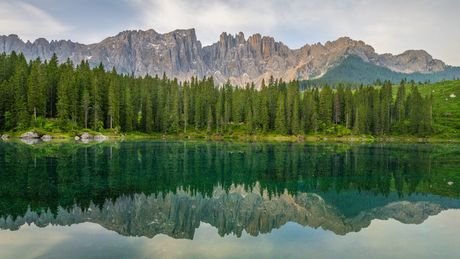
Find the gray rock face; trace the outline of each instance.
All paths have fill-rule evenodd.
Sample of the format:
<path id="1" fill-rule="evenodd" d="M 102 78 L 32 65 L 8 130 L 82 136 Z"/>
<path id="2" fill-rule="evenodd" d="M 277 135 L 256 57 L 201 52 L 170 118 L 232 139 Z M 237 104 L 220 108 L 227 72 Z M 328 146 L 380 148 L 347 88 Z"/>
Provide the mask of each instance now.
<path id="1" fill-rule="evenodd" d="M 367 62 L 388 68 L 394 71 L 407 73 L 418 72 L 424 73 L 442 71 L 447 67 L 442 61 L 433 59 L 431 55 L 422 50 L 409 50 L 399 55 L 386 54 L 378 55 L 373 48 L 361 41 L 356 41 L 347 37 L 343 37 L 331 42 L 327 42 L 324 46 L 320 43 L 304 46 L 300 49 L 292 50 L 281 42 L 277 42 L 271 37 L 263 37 L 259 34 L 254 34 L 246 40 L 242 32 L 233 36 L 224 32 L 217 43 L 203 47 L 196 37 L 194 29 L 184 30 L 177 30 L 164 34 L 160 34 L 151 29 L 146 31 L 124 31 L 113 37 L 109 37 L 99 43 L 87 45 L 62 40 L 49 42 L 45 39 L 41 38 L 32 42 L 24 42 L 16 35 L 0 36 L 0 52 L 9 53 L 13 51 L 24 53 L 26 59 L 34 59 L 38 57 L 49 60 L 54 52 L 62 62 L 68 58 L 76 64 L 84 60 L 88 61 L 93 67 L 101 63 L 107 68 L 115 67 L 118 72 L 125 73 L 133 72 L 136 76 L 157 75 L 162 76 L 163 72 L 170 78 L 177 77 L 180 81 L 188 80 L 193 77 L 213 76 L 216 81 L 222 84 L 230 80 L 232 84 L 243 86 L 251 82 L 260 85 L 263 78 L 266 82 L 269 77 L 282 78 L 286 81 L 294 79 L 309 79 L 321 77 L 331 68 L 339 64 L 343 58 L 349 55 L 357 55 Z"/>
<path id="2" fill-rule="evenodd" d="M 34 132 L 27 132 L 23 134 L 19 137 L 22 139 L 37 139 L 41 137 L 42 136 L 38 133 Z"/>

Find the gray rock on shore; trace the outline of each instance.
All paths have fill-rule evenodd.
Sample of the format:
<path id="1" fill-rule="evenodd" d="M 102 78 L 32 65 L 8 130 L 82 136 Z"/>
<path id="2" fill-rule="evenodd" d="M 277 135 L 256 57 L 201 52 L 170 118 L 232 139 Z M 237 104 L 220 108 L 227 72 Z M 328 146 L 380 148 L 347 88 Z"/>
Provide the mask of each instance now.
<path id="1" fill-rule="evenodd" d="M 37 138 L 37 139 L 41 137 L 41 134 L 34 132 L 27 132 L 23 134 L 19 137 L 22 139 L 33 139 Z"/>

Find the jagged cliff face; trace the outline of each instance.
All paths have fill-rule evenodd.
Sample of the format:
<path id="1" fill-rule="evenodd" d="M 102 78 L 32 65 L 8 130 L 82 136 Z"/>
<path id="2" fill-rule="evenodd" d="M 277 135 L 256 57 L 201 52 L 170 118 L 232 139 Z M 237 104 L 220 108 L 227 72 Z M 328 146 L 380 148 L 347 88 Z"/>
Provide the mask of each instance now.
<path id="1" fill-rule="evenodd" d="M 16 230 L 25 223 L 45 227 L 50 224 L 55 225 L 69 225 L 87 222 L 92 222 L 125 236 L 145 236 L 151 238 L 158 234 L 165 234 L 171 237 L 193 239 L 195 231 L 199 226 L 201 222 L 205 222 L 217 228 L 220 236 L 231 234 L 241 236 L 244 231 L 254 236 L 267 233 L 279 228 L 288 222 L 295 222 L 303 226 L 318 228 L 331 231 L 338 235 L 343 235 L 350 232 L 357 232 L 369 226 L 372 220 L 393 218 L 404 223 L 421 223 L 431 215 L 436 215 L 446 208 L 440 204 L 430 203 L 425 201 L 413 202 L 403 201 L 391 203 L 385 206 L 361 212 L 356 216 L 347 218 L 336 208 L 328 204 L 317 194 L 298 193 L 295 197 L 286 192 L 282 195 L 270 198 L 256 187 L 252 192 L 247 193 L 241 185 L 231 189 L 228 193 L 220 188 L 215 189 L 212 197 L 204 197 L 200 195 L 192 196 L 185 192 L 178 190 L 175 195 L 171 193 L 164 195 L 146 197 L 142 194 L 133 196 L 133 198 L 123 197 L 118 198 L 114 203 L 107 202 L 101 210 L 93 205 L 86 211 L 82 211 L 78 206 L 69 212 L 61 208 L 56 218 L 49 212 L 39 216 L 29 210 L 23 218 L 19 218 L 14 221 L 9 216 L 6 220 L 0 218 L 0 229 Z"/>
<path id="2" fill-rule="evenodd" d="M 324 46 L 319 43 L 311 45 L 306 45 L 299 49 L 292 50 L 282 43 L 276 41 L 271 37 L 263 37 L 259 34 L 252 35 L 246 40 L 242 32 L 234 36 L 226 33 L 222 33 L 218 42 L 211 45 L 203 47 L 196 37 L 194 29 L 178 30 L 164 34 L 159 34 L 153 30 L 141 31 L 124 31 L 113 37 L 108 38 L 97 44 L 86 45 L 63 40 L 50 42 L 41 38 L 32 43 L 24 43 L 17 35 L 0 36 L 0 52 L 10 53 L 11 51 L 22 52 L 28 60 L 38 57 L 49 60 L 54 52 L 62 62 L 70 58 L 76 65 L 82 60 L 86 60 L 95 66 L 102 62 L 108 70 L 115 67 L 118 72 L 127 73 L 133 73 L 138 76 L 153 75 L 166 73 L 167 77 L 177 77 L 180 81 L 188 80 L 193 76 L 201 77 L 206 76 L 213 76 L 218 83 L 224 83 L 229 79 L 232 84 L 243 86 L 251 82 L 260 85 L 262 80 L 271 77 L 282 78 L 286 81 L 294 79 L 309 79 L 321 77 L 331 68 L 339 64 L 347 55 L 357 55 L 367 62 L 388 68 L 394 71 L 408 73 L 419 72 L 424 73 L 442 71 L 446 68 L 442 61 L 433 59 L 429 54 L 422 50 L 409 50 L 397 56 L 389 54 L 378 55 L 373 48 L 361 41 L 357 41 L 344 37 L 332 42 L 327 42 Z"/>

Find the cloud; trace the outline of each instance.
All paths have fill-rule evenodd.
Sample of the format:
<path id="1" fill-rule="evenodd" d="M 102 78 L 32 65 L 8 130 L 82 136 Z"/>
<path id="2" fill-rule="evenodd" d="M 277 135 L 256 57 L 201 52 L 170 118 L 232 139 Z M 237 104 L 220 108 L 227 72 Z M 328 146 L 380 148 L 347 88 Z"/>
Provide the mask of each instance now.
<path id="1" fill-rule="evenodd" d="M 217 41 L 221 33 L 225 31 L 233 34 L 245 30 L 245 32 L 256 32 L 260 30 L 268 31 L 270 27 L 275 27 L 277 22 L 273 8 L 269 5 L 260 5 L 260 1 L 233 1 L 229 2 L 221 0 L 215 1 L 211 0 L 195 1 L 180 0 L 176 1 L 136 0 L 129 0 L 131 4 L 138 7 L 141 13 L 142 27 L 147 28 L 152 28 L 160 32 L 168 32 L 177 29 L 181 29 L 196 28 L 199 39 L 206 45 Z M 253 12 L 256 8 L 260 12 Z"/>
<path id="2" fill-rule="evenodd" d="M 452 55 L 455 45 L 460 39 L 460 34 L 454 32 L 460 26 L 460 19 L 455 11 L 460 8 L 460 1 L 445 0 L 441 1 L 421 0 L 409 0 L 405 1 L 395 0 L 372 1 L 368 0 L 324 0 L 320 1 L 310 0 L 294 0 L 290 1 L 264 0 L 242 1 L 212 0 L 125 0 L 132 6 L 137 9 L 140 15 L 140 27 L 144 29 L 152 28 L 163 33 L 178 29 L 196 28 L 197 36 L 205 46 L 216 42 L 223 31 L 233 34 L 243 31 L 247 37 L 254 33 L 271 36 L 292 48 L 299 48 L 305 44 L 334 40 L 343 36 L 348 36 L 357 40 L 362 40 L 374 47 L 378 53 L 389 53 L 398 54 L 408 49 L 425 49 L 436 58 L 460 65 L 460 54 Z"/>
<path id="3" fill-rule="evenodd" d="M 244 32 L 246 38 L 255 33 L 274 37 L 276 41 L 281 41 L 292 49 L 300 48 L 304 45 L 335 40 L 340 37 L 347 36 L 356 40 L 361 40 L 374 47 L 377 53 L 387 53 L 398 54 L 409 49 L 424 49 L 434 57 L 452 65 L 460 65 L 460 52 L 456 51 L 460 37 L 457 31 L 460 26 L 460 16 L 456 13 L 460 8 L 460 1 L 456 0 L 329 0 L 293 0 L 289 1 L 271 0 L 155 0 L 92 1 L 86 0 L 82 2 L 50 0 L 40 1 L 39 8 L 35 7 L 37 0 L 22 0 L 21 2 L 0 0 L 0 35 L 9 34 L 18 34 L 21 38 L 32 41 L 40 37 L 50 39 L 71 39 L 78 42 L 94 43 L 128 29 L 154 29 L 162 34 L 177 29 L 195 28 L 199 40 L 205 45 L 217 42 L 222 31 L 232 34 Z"/>
<path id="4" fill-rule="evenodd" d="M 14 2 L 0 1 L 0 35 L 18 34 L 23 40 L 28 40 L 33 41 L 38 38 L 43 37 L 54 37 L 72 29 L 71 27 L 62 25 L 60 22 L 54 19 L 44 11 L 27 3 L 19 2 Z"/>

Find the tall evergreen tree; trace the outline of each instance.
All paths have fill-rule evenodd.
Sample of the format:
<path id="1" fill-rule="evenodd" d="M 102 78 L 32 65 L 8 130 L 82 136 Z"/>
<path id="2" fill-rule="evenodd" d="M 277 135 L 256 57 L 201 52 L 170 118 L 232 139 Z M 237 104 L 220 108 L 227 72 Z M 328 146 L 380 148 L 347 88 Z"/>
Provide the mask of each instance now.
<path id="1" fill-rule="evenodd" d="M 278 106 L 276 114 L 276 118 L 275 127 L 277 133 L 279 134 L 286 135 L 288 134 L 286 126 L 286 110 L 285 106 L 284 95 L 280 95 L 278 101 Z"/>
<path id="2" fill-rule="evenodd" d="M 27 81 L 28 87 L 28 102 L 29 112 L 33 114 L 34 121 L 39 116 L 45 116 L 46 110 L 46 100 L 43 91 L 46 84 L 42 67 L 41 60 L 38 58 L 33 62 L 31 72 L 29 76 Z"/>
<path id="3" fill-rule="evenodd" d="M 297 135 L 299 132 L 300 128 L 299 121 L 300 123 L 299 116 L 299 107 L 297 98 L 295 98 L 294 102 L 293 111 L 291 128 L 291 132 L 293 135 Z"/>

